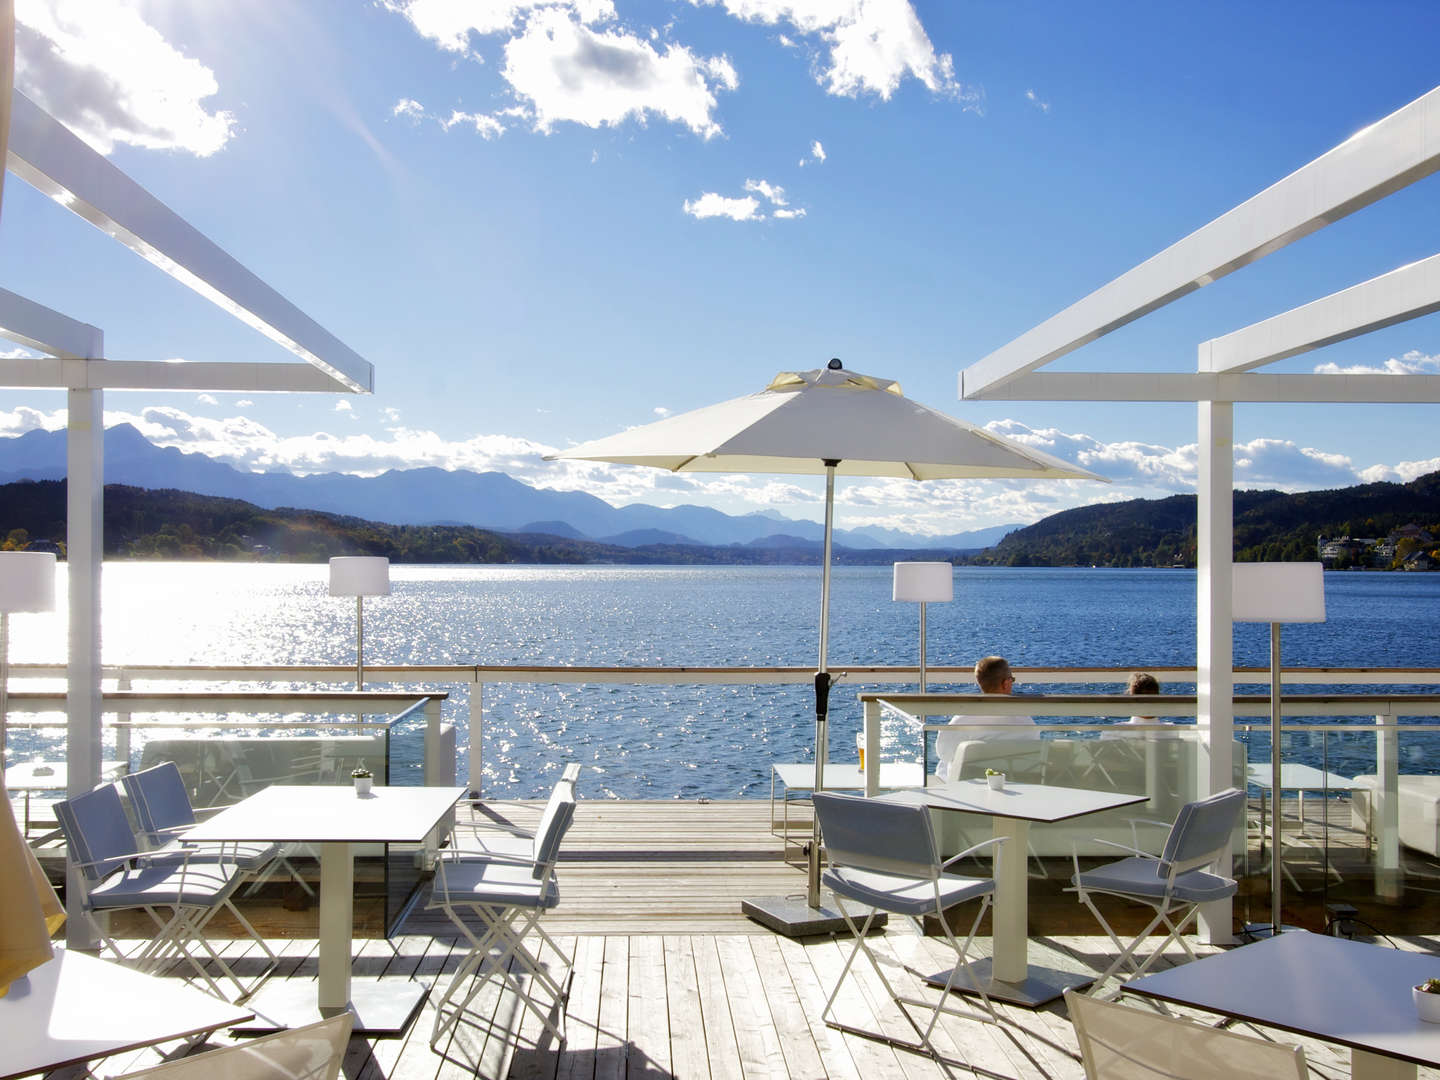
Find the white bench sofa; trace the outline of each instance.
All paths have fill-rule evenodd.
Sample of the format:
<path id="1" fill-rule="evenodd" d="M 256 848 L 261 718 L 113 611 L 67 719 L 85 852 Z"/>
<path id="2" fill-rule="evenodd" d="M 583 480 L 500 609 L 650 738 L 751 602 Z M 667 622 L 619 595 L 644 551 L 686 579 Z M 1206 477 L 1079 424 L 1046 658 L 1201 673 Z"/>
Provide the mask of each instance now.
<path id="1" fill-rule="evenodd" d="M 1433 857 L 1440 857 L 1440 775 L 1399 775 L 1398 780 L 1399 807 L 1398 811 L 1400 844 Z M 1350 801 L 1353 824 L 1373 836 L 1380 830 L 1371 823 L 1372 792 L 1379 789 L 1380 781 L 1376 774 L 1355 776 L 1356 783 L 1365 785 L 1369 788 L 1352 791 Z"/>

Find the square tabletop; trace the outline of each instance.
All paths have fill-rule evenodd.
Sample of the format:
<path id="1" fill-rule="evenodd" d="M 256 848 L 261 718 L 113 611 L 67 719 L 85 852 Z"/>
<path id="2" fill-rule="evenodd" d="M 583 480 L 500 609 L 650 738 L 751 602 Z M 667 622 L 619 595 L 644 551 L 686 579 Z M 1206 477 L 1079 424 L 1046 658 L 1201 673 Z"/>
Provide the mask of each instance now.
<path id="1" fill-rule="evenodd" d="M 1147 802 L 1147 795 L 1082 789 L 1040 784 L 1007 782 L 1001 790 L 992 789 L 984 778 L 949 782 L 926 787 L 893 792 L 877 797 L 884 801 L 1043 823 L 1063 821 L 1107 809 Z"/>
<path id="2" fill-rule="evenodd" d="M 106 960 L 56 947 L 54 958 L 31 971 L 0 1000 L 0 1080 L 31 1074 L 226 1027 L 245 1021 L 254 1014 L 250 1009 L 228 1003 L 177 980 L 145 974 Z"/>
<path id="3" fill-rule="evenodd" d="M 1440 957 L 1303 932 L 1290 932 L 1127 982 L 1124 991 L 1192 1006 L 1418 1064 L 1440 1064 L 1440 1026 L 1419 1021 L 1411 995 L 1412 987 L 1431 977 L 1440 977 Z"/>
<path id="4" fill-rule="evenodd" d="M 924 773 L 918 762 L 881 762 L 879 783 L 882 788 L 893 788 L 917 786 L 923 782 Z M 826 763 L 824 770 L 824 782 L 826 790 L 864 790 L 866 781 L 864 773 L 856 763 Z M 813 763 L 774 763 L 771 769 L 787 789 L 796 792 L 808 792 L 814 789 L 815 768 Z"/>
<path id="5" fill-rule="evenodd" d="M 466 792 L 463 787 L 409 787 L 375 786 L 367 796 L 358 795 L 353 786 L 304 786 L 272 785 L 225 809 L 187 831 L 186 841 L 229 841 L 391 843 L 421 842 Z"/>
<path id="6" fill-rule="evenodd" d="M 1292 762 L 1281 765 L 1281 788 L 1289 790 L 1315 791 L 1326 790 L 1361 790 L 1370 786 L 1343 775 L 1327 772 L 1306 764 Z M 1267 790 L 1272 786 L 1272 771 L 1270 763 L 1250 763 L 1246 770 L 1248 783 Z"/>

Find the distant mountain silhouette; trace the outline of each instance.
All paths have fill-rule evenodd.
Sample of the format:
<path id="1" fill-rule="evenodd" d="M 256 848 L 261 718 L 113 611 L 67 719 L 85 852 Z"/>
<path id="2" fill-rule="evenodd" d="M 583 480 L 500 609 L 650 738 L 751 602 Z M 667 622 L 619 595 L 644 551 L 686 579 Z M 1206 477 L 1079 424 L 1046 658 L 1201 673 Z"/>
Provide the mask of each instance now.
<path id="1" fill-rule="evenodd" d="M 634 537 L 610 542 L 632 547 L 653 544 L 744 545 L 779 533 L 811 542 L 823 539 L 820 523 L 790 520 L 770 510 L 738 516 L 691 505 L 664 508 L 638 504 L 618 508 L 586 492 L 536 489 L 503 473 L 431 468 L 392 470 L 371 478 L 331 473 L 301 477 L 282 471 L 248 473 L 200 454 L 153 446 L 133 425 L 116 425 L 105 432 L 105 482 L 155 490 L 169 489 L 242 500 L 269 509 L 288 507 L 309 509 L 399 525 L 454 524 L 511 532 L 540 533 L 583 539 Z M 0 439 L 0 481 L 64 479 L 66 432 L 35 430 L 14 438 Z M 836 530 L 836 541 L 857 548 L 975 548 L 987 546 L 1018 525 L 944 536 L 916 537 L 886 529 Z"/>

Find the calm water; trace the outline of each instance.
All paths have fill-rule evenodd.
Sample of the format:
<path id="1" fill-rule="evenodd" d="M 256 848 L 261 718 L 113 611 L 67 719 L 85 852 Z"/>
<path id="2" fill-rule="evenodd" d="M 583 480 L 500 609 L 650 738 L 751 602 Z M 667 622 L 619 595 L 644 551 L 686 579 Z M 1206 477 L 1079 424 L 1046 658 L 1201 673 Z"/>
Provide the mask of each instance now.
<path id="1" fill-rule="evenodd" d="M 392 567 L 393 595 L 366 601 L 366 657 L 376 664 L 814 665 L 818 649 L 819 571 L 808 567 Z M 585 775 L 587 794 L 638 798 L 767 796 L 773 760 L 809 760 L 814 706 L 809 687 L 487 687 L 486 793 L 514 797 L 540 795 L 563 760 L 579 760 L 598 769 Z M 1195 576 L 1189 571 L 959 568 L 953 603 L 929 606 L 929 662 L 969 664 L 980 655 L 999 651 L 1017 666 L 1185 666 L 1194 661 Z M 105 567 L 103 654 L 106 663 L 189 664 L 352 663 L 354 601 L 327 596 L 326 566 L 113 563 Z M 1328 622 L 1285 628 L 1284 661 L 1296 665 L 1440 666 L 1440 574 L 1326 574 Z M 917 655 L 917 608 L 890 601 L 891 569 L 837 567 L 832 586 L 830 666 L 913 663 Z M 60 660 L 66 651 L 60 617 L 24 615 L 12 621 L 12 660 Z M 832 752 L 843 760 L 860 722 L 856 683 L 845 681 L 832 693 Z M 1267 664 L 1267 627 L 1236 627 L 1236 664 Z M 1345 750 L 1333 739 L 1331 768 L 1352 756 L 1351 771 L 1373 771 L 1373 742 Z M 11 743 L 18 758 L 44 749 L 36 736 L 18 732 Z M 413 733 L 398 740 L 406 768 L 415 769 L 419 742 Z M 463 690 L 449 686 L 451 717 L 464 725 Z"/>

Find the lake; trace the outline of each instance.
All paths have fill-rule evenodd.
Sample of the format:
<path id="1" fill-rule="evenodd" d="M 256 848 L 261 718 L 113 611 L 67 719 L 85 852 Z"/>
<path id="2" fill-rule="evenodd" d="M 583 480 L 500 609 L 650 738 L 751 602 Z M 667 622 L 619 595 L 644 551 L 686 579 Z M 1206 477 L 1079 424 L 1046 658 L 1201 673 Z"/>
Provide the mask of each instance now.
<path id="1" fill-rule="evenodd" d="M 820 572 L 815 567 L 451 566 L 392 566 L 392 595 L 366 602 L 366 660 L 374 664 L 812 666 L 817 660 Z M 597 767 L 583 782 L 586 795 L 634 798 L 768 797 L 771 760 L 808 761 L 813 737 L 813 693 L 803 686 L 521 686 L 486 689 L 486 794 L 530 798 L 547 790 L 557 762 L 574 759 Z M 987 653 L 1002 653 L 1016 666 L 1190 666 L 1195 660 L 1195 576 L 1194 571 L 961 567 L 956 569 L 954 602 L 929 605 L 929 663 L 967 665 Z M 104 566 L 103 660 L 108 664 L 344 664 L 354 662 L 354 600 L 329 597 L 324 564 L 113 563 Z M 1327 622 L 1286 627 L 1283 661 L 1296 666 L 1440 666 L 1440 574 L 1327 573 Z M 891 602 L 891 567 L 839 567 L 832 574 L 830 667 L 915 663 L 918 650 L 917 607 Z M 12 621 L 12 660 L 59 662 L 65 654 L 64 625 L 61 615 L 19 615 Z M 846 681 L 832 693 L 832 745 L 838 758 L 859 727 L 858 684 Z M 1237 666 L 1268 664 L 1268 628 L 1241 624 L 1235 634 Z M 40 736 L 16 732 L 11 753 L 19 759 L 44 750 Z M 464 724 L 463 692 L 455 692 L 446 715 Z M 413 768 L 415 751 L 410 739 L 400 754 Z"/>

